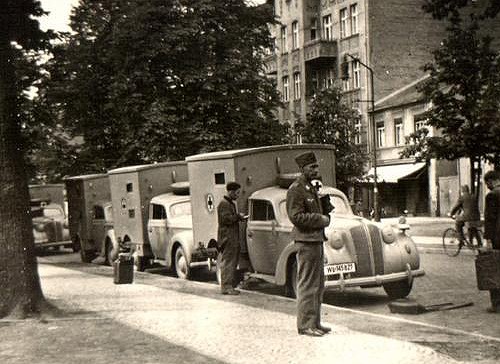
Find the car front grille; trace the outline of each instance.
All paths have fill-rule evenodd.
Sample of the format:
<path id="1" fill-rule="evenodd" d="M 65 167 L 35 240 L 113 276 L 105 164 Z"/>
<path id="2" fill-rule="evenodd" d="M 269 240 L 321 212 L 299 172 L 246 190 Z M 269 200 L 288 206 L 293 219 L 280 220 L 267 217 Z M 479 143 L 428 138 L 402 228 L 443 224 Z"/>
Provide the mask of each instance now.
<path id="1" fill-rule="evenodd" d="M 351 275 L 354 277 L 361 277 L 384 273 L 382 249 L 382 242 L 378 228 L 374 226 L 367 226 L 371 237 L 372 249 L 369 248 L 370 240 L 366 230 L 364 226 L 360 225 L 352 228 L 350 230 L 353 240 L 355 249 L 355 253 L 357 257 L 357 267 L 356 272 Z M 372 261 L 374 262 L 372 267 Z"/>

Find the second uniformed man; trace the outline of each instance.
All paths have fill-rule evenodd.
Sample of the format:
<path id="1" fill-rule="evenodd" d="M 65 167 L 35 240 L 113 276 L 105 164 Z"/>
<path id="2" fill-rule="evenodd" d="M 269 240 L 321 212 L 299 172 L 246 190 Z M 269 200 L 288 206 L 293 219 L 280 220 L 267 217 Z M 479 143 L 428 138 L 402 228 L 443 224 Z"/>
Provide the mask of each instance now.
<path id="1" fill-rule="evenodd" d="M 218 248 L 221 253 L 219 256 L 221 268 L 221 293 L 229 295 L 237 295 L 241 292 L 233 288 L 237 285 L 236 272 L 240 251 L 239 222 L 245 220 L 245 216 L 237 211 L 236 205 L 234 201 L 238 199 L 241 186 L 235 182 L 229 182 L 226 186 L 227 194 L 220 202 L 217 208 L 218 218 Z"/>
<path id="2" fill-rule="evenodd" d="M 330 220 L 327 214 L 323 213 L 317 189 L 311 184 L 312 180 L 319 178 L 319 165 L 313 152 L 308 152 L 297 156 L 295 159 L 301 171 L 301 175 L 289 188 L 287 192 L 286 205 L 289 218 L 294 225 L 292 233 L 297 247 L 297 326 L 299 335 L 321 336 L 331 331 L 328 327 L 322 326 L 320 322 L 321 304 L 323 296 L 324 282 L 323 241 L 325 240 L 324 228 L 329 225 Z"/>

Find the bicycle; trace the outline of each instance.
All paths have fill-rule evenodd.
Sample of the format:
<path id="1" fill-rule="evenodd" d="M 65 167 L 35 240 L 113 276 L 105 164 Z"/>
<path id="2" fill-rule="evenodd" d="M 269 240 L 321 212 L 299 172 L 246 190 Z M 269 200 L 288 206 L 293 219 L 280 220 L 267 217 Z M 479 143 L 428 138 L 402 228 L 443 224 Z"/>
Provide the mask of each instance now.
<path id="1" fill-rule="evenodd" d="M 463 239 L 454 227 L 446 229 L 442 235 L 443 245 L 444 250 L 447 255 L 453 257 L 457 256 L 461 252 L 462 247 L 466 246 L 472 250 L 476 250 L 482 247 L 483 241 L 483 237 L 481 229 L 482 223 L 479 221 L 472 221 L 470 222 L 465 222 L 464 230 L 464 235 Z"/>

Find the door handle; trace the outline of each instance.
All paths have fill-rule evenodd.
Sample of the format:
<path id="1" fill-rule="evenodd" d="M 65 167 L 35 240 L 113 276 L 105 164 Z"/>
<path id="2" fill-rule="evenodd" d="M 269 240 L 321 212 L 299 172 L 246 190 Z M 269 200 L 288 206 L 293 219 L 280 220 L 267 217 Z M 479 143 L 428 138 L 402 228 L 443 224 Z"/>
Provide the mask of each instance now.
<path id="1" fill-rule="evenodd" d="M 153 231 L 153 229 L 151 228 L 148 230 L 151 234 Z"/>
<path id="2" fill-rule="evenodd" d="M 248 233 L 247 231 L 247 236 L 250 237 L 254 236 L 253 235 L 253 233 L 249 231 Z"/>

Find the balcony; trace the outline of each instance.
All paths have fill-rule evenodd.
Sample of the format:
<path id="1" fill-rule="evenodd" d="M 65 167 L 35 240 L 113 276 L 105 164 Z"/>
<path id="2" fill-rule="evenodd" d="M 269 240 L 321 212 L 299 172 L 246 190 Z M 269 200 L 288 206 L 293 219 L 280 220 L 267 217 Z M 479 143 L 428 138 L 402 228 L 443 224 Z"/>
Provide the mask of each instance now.
<path id="1" fill-rule="evenodd" d="M 338 45 L 336 40 L 323 40 L 319 39 L 308 43 L 304 45 L 304 58 L 305 62 L 321 63 L 325 61 L 330 62 L 334 59 L 338 57 Z"/>
<path id="2" fill-rule="evenodd" d="M 277 58 L 276 54 L 270 54 L 264 58 L 265 70 L 266 74 L 270 75 L 274 75 L 277 74 Z"/>

